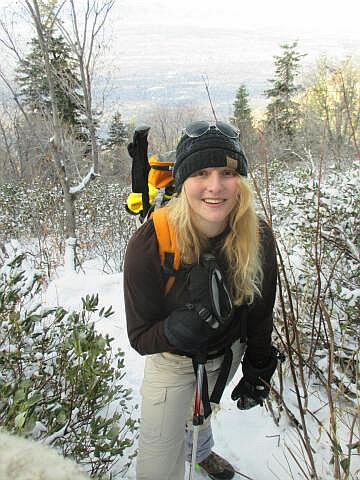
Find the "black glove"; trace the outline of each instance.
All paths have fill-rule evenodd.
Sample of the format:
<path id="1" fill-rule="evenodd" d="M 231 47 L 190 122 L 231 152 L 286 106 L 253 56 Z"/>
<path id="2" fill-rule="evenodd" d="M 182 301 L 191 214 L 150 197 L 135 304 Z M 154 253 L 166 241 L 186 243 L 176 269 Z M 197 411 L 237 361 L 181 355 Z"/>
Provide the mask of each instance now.
<path id="1" fill-rule="evenodd" d="M 208 316 L 208 311 L 200 308 L 196 305 L 188 304 L 175 310 L 165 319 L 164 328 L 165 335 L 169 342 L 180 351 L 190 355 L 206 352 L 209 338 L 217 331 L 210 327 L 206 320 Z"/>
<path id="2" fill-rule="evenodd" d="M 271 355 L 269 362 L 265 367 L 259 368 L 254 367 L 250 362 L 246 354 L 244 358 L 242 367 L 243 373 L 243 377 L 233 391 L 231 395 L 232 400 L 238 400 L 237 403 L 238 408 L 242 410 L 246 410 L 258 405 L 262 406 L 269 393 L 269 387 L 268 385 L 272 376 L 276 369 L 278 360 L 278 352 L 276 348 L 272 346 Z"/>

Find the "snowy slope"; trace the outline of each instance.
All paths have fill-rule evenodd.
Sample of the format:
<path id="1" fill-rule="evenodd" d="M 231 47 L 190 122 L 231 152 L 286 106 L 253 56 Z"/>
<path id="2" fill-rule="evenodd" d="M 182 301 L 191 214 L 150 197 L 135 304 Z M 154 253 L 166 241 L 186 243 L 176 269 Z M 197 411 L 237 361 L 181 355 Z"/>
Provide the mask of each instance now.
<path id="1" fill-rule="evenodd" d="M 294 479 L 306 478 L 298 470 L 289 455 L 283 442 L 292 443 L 295 450 L 298 443 L 295 431 L 288 426 L 284 417 L 282 426 L 276 427 L 270 414 L 265 408 L 257 407 L 247 412 L 242 412 L 237 409 L 235 403 L 230 400 L 230 393 L 236 382 L 236 377 L 231 385 L 225 390 L 219 410 L 214 416 L 213 423 L 216 451 L 231 461 L 236 468 L 252 479 L 263 480 L 274 478 L 285 480 L 292 478 L 289 468 L 290 465 Z M 45 300 L 47 304 L 75 308 L 81 306 L 81 297 L 87 294 L 99 293 L 100 305 L 112 306 L 116 313 L 108 318 L 97 322 L 97 330 L 108 334 L 115 339 L 113 343 L 115 348 L 121 348 L 125 353 L 125 363 L 127 372 L 125 383 L 133 389 L 134 402 L 140 404 L 139 388 L 141 383 L 144 358 L 138 355 L 130 346 L 127 338 L 122 285 L 122 274 L 105 275 L 97 269 L 96 263 L 91 263 L 85 269 L 85 273 L 71 274 L 66 274 L 60 270 L 57 277 L 48 287 Z M 135 469 L 133 465 L 127 475 L 128 480 L 135 479 Z M 329 469 L 322 478 L 331 480 L 332 476 Z M 207 478 L 200 472 L 196 472 L 197 478 Z"/>

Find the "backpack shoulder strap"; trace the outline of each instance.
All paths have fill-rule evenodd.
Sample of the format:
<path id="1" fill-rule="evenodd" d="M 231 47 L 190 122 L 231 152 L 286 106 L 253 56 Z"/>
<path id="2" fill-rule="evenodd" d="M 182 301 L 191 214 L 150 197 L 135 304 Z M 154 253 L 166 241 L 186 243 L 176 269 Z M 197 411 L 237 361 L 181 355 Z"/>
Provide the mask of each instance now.
<path id="1" fill-rule="evenodd" d="M 165 294 L 168 294 L 175 281 L 175 273 L 180 267 L 180 252 L 177 243 L 175 230 L 169 222 L 168 219 L 168 210 L 166 206 L 158 209 L 153 212 L 151 217 L 153 221 L 158 243 L 159 249 L 160 260 L 167 278 L 165 289 Z"/>

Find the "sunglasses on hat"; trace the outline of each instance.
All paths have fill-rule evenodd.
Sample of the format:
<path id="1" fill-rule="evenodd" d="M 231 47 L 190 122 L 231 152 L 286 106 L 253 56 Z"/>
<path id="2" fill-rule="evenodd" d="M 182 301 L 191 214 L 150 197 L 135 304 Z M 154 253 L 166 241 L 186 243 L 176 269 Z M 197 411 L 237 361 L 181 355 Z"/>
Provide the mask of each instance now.
<path id="1" fill-rule="evenodd" d="M 183 134 L 185 134 L 191 138 L 196 138 L 200 137 L 205 134 L 212 129 L 219 131 L 223 135 L 231 139 L 239 139 L 239 131 L 234 127 L 226 123 L 221 121 L 211 122 L 205 120 L 203 121 L 196 121 L 191 123 L 183 129 Z"/>

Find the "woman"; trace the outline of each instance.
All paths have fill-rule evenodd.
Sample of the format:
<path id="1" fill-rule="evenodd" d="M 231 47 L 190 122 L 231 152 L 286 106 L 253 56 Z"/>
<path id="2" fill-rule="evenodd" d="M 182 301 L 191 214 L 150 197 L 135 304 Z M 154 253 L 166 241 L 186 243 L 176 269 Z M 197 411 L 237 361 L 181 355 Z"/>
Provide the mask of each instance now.
<path id="1" fill-rule="evenodd" d="M 180 251 L 181 265 L 172 288 L 166 294 L 166 277 L 159 258 L 159 244 L 152 219 L 148 220 L 135 234 L 129 242 L 124 266 L 124 287 L 127 324 L 130 343 L 141 355 L 146 355 L 144 378 L 141 390 L 142 406 L 137 473 L 137 480 L 184 480 L 185 460 L 190 461 L 192 446 L 192 410 L 196 379 L 194 373 L 192 359 L 199 354 L 207 357 L 206 367 L 209 393 L 214 388 L 228 351 L 232 353 L 231 367 L 226 382 L 230 381 L 239 366 L 246 346 L 246 351 L 242 365 L 243 376 L 231 395 L 240 409 L 247 409 L 263 403 L 269 392 L 268 384 L 277 364 L 275 349 L 271 346 L 272 316 L 276 287 L 276 260 L 273 236 L 270 227 L 255 214 L 251 189 L 247 181 L 247 161 L 236 130 L 226 123 L 201 121 L 190 124 L 186 129 L 177 147 L 174 175 L 179 195 L 164 208 L 169 228 L 175 231 L 177 247 Z M 212 451 L 213 441 L 209 415 L 201 426 L 197 446 L 197 462 L 213 479 L 230 479 L 235 475 L 231 464 Z M 221 319 L 215 312 L 208 267 L 205 260 L 209 252 L 213 255 L 227 285 L 220 295 L 230 294 L 234 308 Z M 209 322 L 210 317 L 220 322 Z"/>

